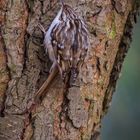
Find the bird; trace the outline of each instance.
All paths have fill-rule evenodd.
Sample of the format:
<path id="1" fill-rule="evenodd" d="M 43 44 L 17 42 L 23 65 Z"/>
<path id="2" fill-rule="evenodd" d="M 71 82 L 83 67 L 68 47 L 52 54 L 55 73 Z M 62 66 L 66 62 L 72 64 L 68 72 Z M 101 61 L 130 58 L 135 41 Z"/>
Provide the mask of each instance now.
<path id="1" fill-rule="evenodd" d="M 56 16 L 52 22 L 48 30 L 46 32 L 44 28 L 40 23 L 39 25 L 40 29 L 44 32 L 44 43 L 45 49 L 48 54 L 51 61 L 52 61 L 52 65 L 50 69 L 50 74 L 53 69 L 57 67 L 59 70 L 62 79 L 63 79 L 64 82 L 66 78 L 69 73 L 74 82 L 75 81 L 77 77 L 85 58 L 87 54 L 88 49 L 90 45 L 89 38 L 89 34 L 86 23 L 85 23 L 84 19 L 77 14 L 76 13 L 72 7 L 67 4 L 65 4 L 63 0 L 60 0 L 61 6 L 61 8 Z"/>
<path id="2" fill-rule="evenodd" d="M 60 73 L 63 83 L 66 84 L 70 78 L 74 83 L 77 78 L 80 70 L 81 68 L 82 70 L 82 66 L 87 55 L 87 51 L 89 50 L 90 46 L 89 34 L 87 26 L 83 18 L 79 16 L 71 6 L 67 4 L 62 0 L 60 0 L 61 7 L 59 11 L 54 19 L 50 25 L 47 31 L 43 27 L 39 22 L 38 26 L 44 34 L 44 45 L 45 51 L 48 55 L 52 63 L 49 73 L 50 73 L 47 79 L 35 94 L 34 99 L 30 102 L 32 102 L 30 107 L 25 110 L 21 113 L 19 114 L 29 113 L 40 100 L 40 98 L 44 97 L 45 93 L 46 94 L 50 84 L 59 72 Z"/>

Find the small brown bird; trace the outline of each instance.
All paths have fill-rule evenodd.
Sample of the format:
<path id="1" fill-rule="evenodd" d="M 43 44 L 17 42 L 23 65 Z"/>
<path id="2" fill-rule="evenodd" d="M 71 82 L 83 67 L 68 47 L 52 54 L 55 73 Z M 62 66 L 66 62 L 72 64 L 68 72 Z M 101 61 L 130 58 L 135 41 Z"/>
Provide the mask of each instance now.
<path id="1" fill-rule="evenodd" d="M 65 83 L 68 76 L 70 76 L 70 79 L 74 82 L 76 79 L 86 56 L 87 55 L 87 51 L 90 46 L 89 40 L 89 36 L 88 32 L 87 27 L 83 19 L 84 18 L 79 17 L 74 10 L 70 6 L 66 4 L 61 0 L 61 5 L 62 5 L 60 10 L 52 22 L 47 32 L 46 32 L 44 28 L 40 23 L 39 25 L 40 29 L 44 32 L 45 37 L 44 39 L 44 43 L 45 49 L 48 54 L 51 61 L 52 61 L 52 65 L 50 69 L 50 74 L 47 79 L 41 87 L 35 94 L 35 98 L 33 100 L 31 105 L 26 110 L 19 114 L 29 113 L 34 107 L 41 97 L 42 97 L 46 94 L 48 87 L 52 80 L 56 75 L 58 71 L 58 69 L 60 73 L 64 83 Z"/>
<path id="2" fill-rule="evenodd" d="M 82 65 L 87 54 L 87 51 L 90 45 L 89 40 L 89 36 L 88 32 L 87 27 L 83 19 L 77 15 L 75 11 L 70 6 L 66 4 L 61 0 L 61 8 L 54 20 L 52 22 L 47 32 L 46 32 L 44 28 L 40 25 L 41 30 L 43 31 L 45 35 L 44 42 L 45 48 L 49 55 L 49 57 L 52 62 L 53 63 L 51 69 L 50 67 L 50 72 L 56 67 L 58 67 L 60 73 L 63 80 L 64 82 L 67 75 L 70 74 L 74 82 L 77 77 L 80 69 Z"/>

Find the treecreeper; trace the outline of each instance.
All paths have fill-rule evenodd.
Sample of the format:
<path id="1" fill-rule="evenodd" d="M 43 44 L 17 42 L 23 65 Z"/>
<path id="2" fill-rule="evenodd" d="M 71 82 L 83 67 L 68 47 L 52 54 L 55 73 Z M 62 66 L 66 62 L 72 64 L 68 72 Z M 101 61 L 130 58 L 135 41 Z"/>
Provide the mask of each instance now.
<path id="1" fill-rule="evenodd" d="M 48 53 L 50 59 L 52 63 L 52 65 L 50 69 L 50 73 L 47 79 L 41 87 L 35 94 L 32 105 L 31 105 L 29 110 L 29 108 L 23 113 L 31 111 L 32 107 L 31 106 L 35 105 L 41 97 L 45 94 L 48 87 L 51 82 L 58 72 L 60 73 L 63 83 L 66 84 L 71 78 L 74 83 L 76 79 L 87 55 L 87 52 L 90 46 L 89 35 L 89 34 L 86 23 L 85 23 L 84 19 L 77 14 L 72 7 L 64 3 L 63 0 L 60 0 L 61 6 L 61 8 L 49 27 L 47 31 L 43 27 L 39 22 L 38 26 L 44 34 L 44 44 L 45 52 Z"/>

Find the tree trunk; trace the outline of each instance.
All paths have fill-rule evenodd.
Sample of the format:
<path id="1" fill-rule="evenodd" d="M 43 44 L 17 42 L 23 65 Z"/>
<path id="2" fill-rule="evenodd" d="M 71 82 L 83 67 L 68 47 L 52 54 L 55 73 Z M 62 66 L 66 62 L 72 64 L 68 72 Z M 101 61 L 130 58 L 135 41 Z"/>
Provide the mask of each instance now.
<path id="1" fill-rule="evenodd" d="M 0 23 L 1 27 L 0 38 L 0 106 L 1 113 L 0 122 L 0 139 L 3 140 L 92 140 L 99 140 L 101 120 L 108 108 L 113 93 L 115 89 L 116 82 L 119 76 L 122 64 L 130 43 L 133 24 L 136 19 L 137 7 L 136 1 L 132 0 L 86 0 L 86 2 L 82 0 L 77 1 L 71 0 L 67 0 L 66 2 L 73 7 L 80 16 L 84 16 L 89 28 L 90 33 L 91 45 L 86 62 L 80 72 L 76 85 L 64 90 L 62 81 L 59 74 L 55 77 L 40 104 L 36 105 L 36 108 L 29 113 L 18 115 L 31 105 L 31 101 L 34 97 L 34 95 L 48 77 L 49 69 L 51 65 L 42 45 L 43 40 L 43 36 L 37 26 L 40 22 L 47 29 L 60 8 L 59 2 L 57 0 L 53 0 L 50 2 L 47 0 L 0 0 Z"/>

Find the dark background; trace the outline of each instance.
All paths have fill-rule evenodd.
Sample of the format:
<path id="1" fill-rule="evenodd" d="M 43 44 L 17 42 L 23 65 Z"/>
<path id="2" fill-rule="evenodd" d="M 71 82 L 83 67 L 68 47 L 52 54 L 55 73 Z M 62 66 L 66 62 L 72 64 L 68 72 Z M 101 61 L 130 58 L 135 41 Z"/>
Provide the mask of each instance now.
<path id="1" fill-rule="evenodd" d="M 131 48 L 130 48 L 124 63 L 123 66 L 120 79 L 118 81 L 116 91 L 114 94 L 111 106 L 107 114 L 103 119 L 102 121 L 101 140 L 140 140 L 140 17 L 138 17 L 138 23 L 134 26 L 133 35 L 133 40 L 131 44 Z"/>

